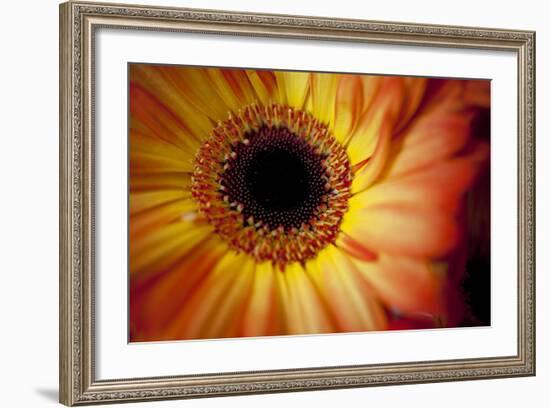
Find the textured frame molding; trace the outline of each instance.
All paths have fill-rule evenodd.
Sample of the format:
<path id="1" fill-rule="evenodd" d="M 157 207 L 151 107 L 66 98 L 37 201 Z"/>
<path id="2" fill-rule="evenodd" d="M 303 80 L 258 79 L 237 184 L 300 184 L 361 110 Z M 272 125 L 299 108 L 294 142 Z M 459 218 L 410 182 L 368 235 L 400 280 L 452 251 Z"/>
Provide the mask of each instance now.
<path id="1" fill-rule="evenodd" d="M 526 31 L 322 18 L 124 5 L 69 2 L 60 5 L 60 331 L 60 402 L 70 405 L 293 391 L 522 376 L 535 375 L 535 32 Z M 105 380 L 96 380 L 94 373 L 94 250 L 93 199 L 94 195 L 93 62 L 94 33 L 96 28 L 106 26 L 115 28 L 210 33 L 233 35 L 371 42 L 402 45 L 421 45 L 513 51 L 517 54 L 518 68 L 518 347 L 517 355 L 488 358 L 334 367 L 186 376 Z"/>

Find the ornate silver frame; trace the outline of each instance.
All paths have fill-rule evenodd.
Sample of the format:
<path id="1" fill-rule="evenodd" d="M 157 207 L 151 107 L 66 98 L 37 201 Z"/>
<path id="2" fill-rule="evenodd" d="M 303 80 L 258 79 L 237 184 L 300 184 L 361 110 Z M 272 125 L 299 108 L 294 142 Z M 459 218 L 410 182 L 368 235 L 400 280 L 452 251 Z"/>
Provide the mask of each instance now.
<path id="1" fill-rule="evenodd" d="M 535 375 L 535 32 L 338 19 L 140 6 L 69 2 L 60 5 L 60 402 L 67 405 L 277 392 L 460 380 L 528 376 Z M 93 123 L 93 51 L 95 30 L 100 27 L 226 34 L 233 35 L 374 42 L 383 44 L 420 45 L 514 51 L 518 56 L 518 205 L 518 347 L 516 355 L 487 358 L 301 369 L 168 377 L 97 380 L 94 373 L 94 300 L 93 203 L 94 192 L 93 165 L 94 128 Z"/>

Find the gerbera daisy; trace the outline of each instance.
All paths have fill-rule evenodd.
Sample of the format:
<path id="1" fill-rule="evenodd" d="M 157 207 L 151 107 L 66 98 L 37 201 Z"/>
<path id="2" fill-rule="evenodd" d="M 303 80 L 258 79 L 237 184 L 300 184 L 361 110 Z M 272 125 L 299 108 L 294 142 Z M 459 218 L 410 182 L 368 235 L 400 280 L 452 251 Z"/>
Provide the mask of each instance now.
<path id="1" fill-rule="evenodd" d="M 163 66 L 132 63 L 129 73 L 130 89 L 130 188 L 129 209 L 130 341 L 148 341 L 364 331 L 409 328 L 457 326 L 463 316 L 455 311 L 465 262 L 467 217 L 465 198 L 488 159 L 488 144 L 475 138 L 472 123 L 480 109 L 489 107 L 489 82 L 405 77 Z"/>

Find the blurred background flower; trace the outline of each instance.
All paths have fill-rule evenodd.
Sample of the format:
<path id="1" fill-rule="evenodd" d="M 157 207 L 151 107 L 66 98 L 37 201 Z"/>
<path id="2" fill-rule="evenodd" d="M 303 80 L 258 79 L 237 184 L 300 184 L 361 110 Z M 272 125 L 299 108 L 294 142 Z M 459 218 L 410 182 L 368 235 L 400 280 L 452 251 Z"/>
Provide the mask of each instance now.
<path id="1" fill-rule="evenodd" d="M 134 64 L 130 65 L 130 196 L 129 201 L 130 341 L 148 341 L 444 327 L 488 324 L 489 207 L 489 129 L 490 81 L 165 66 Z"/>

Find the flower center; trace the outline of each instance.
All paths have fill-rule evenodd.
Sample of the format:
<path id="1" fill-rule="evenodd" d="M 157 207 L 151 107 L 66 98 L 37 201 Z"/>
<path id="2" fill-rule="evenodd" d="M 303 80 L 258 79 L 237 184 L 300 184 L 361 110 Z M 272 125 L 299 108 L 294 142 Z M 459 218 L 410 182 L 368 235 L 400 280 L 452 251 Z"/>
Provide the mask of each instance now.
<path id="1" fill-rule="evenodd" d="M 236 145 L 233 150 L 236 156 L 230 163 L 229 168 L 222 174 L 222 183 L 231 202 L 241 203 L 243 207 L 242 213 L 246 219 L 251 217 L 262 222 L 272 229 L 282 226 L 287 230 L 300 227 L 304 223 L 308 223 L 315 211 L 326 199 L 326 170 L 322 163 L 324 156 L 315 153 L 305 140 L 298 137 L 285 127 L 269 127 L 264 125 L 256 131 L 247 133 L 246 138 L 251 141 L 247 145 L 240 143 Z"/>
<path id="2" fill-rule="evenodd" d="M 274 104 L 269 106 L 252 105 L 218 125 L 198 152 L 193 177 L 192 193 L 199 204 L 199 208 L 218 233 L 234 248 L 249 253 L 259 261 L 269 260 L 282 267 L 289 262 L 304 261 L 315 256 L 322 248 L 334 242 L 339 231 L 342 217 L 346 211 L 352 177 L 351 167 L 345 150 L 332 136 L 327 127 L 308 113 L 285 106 Z"/>

